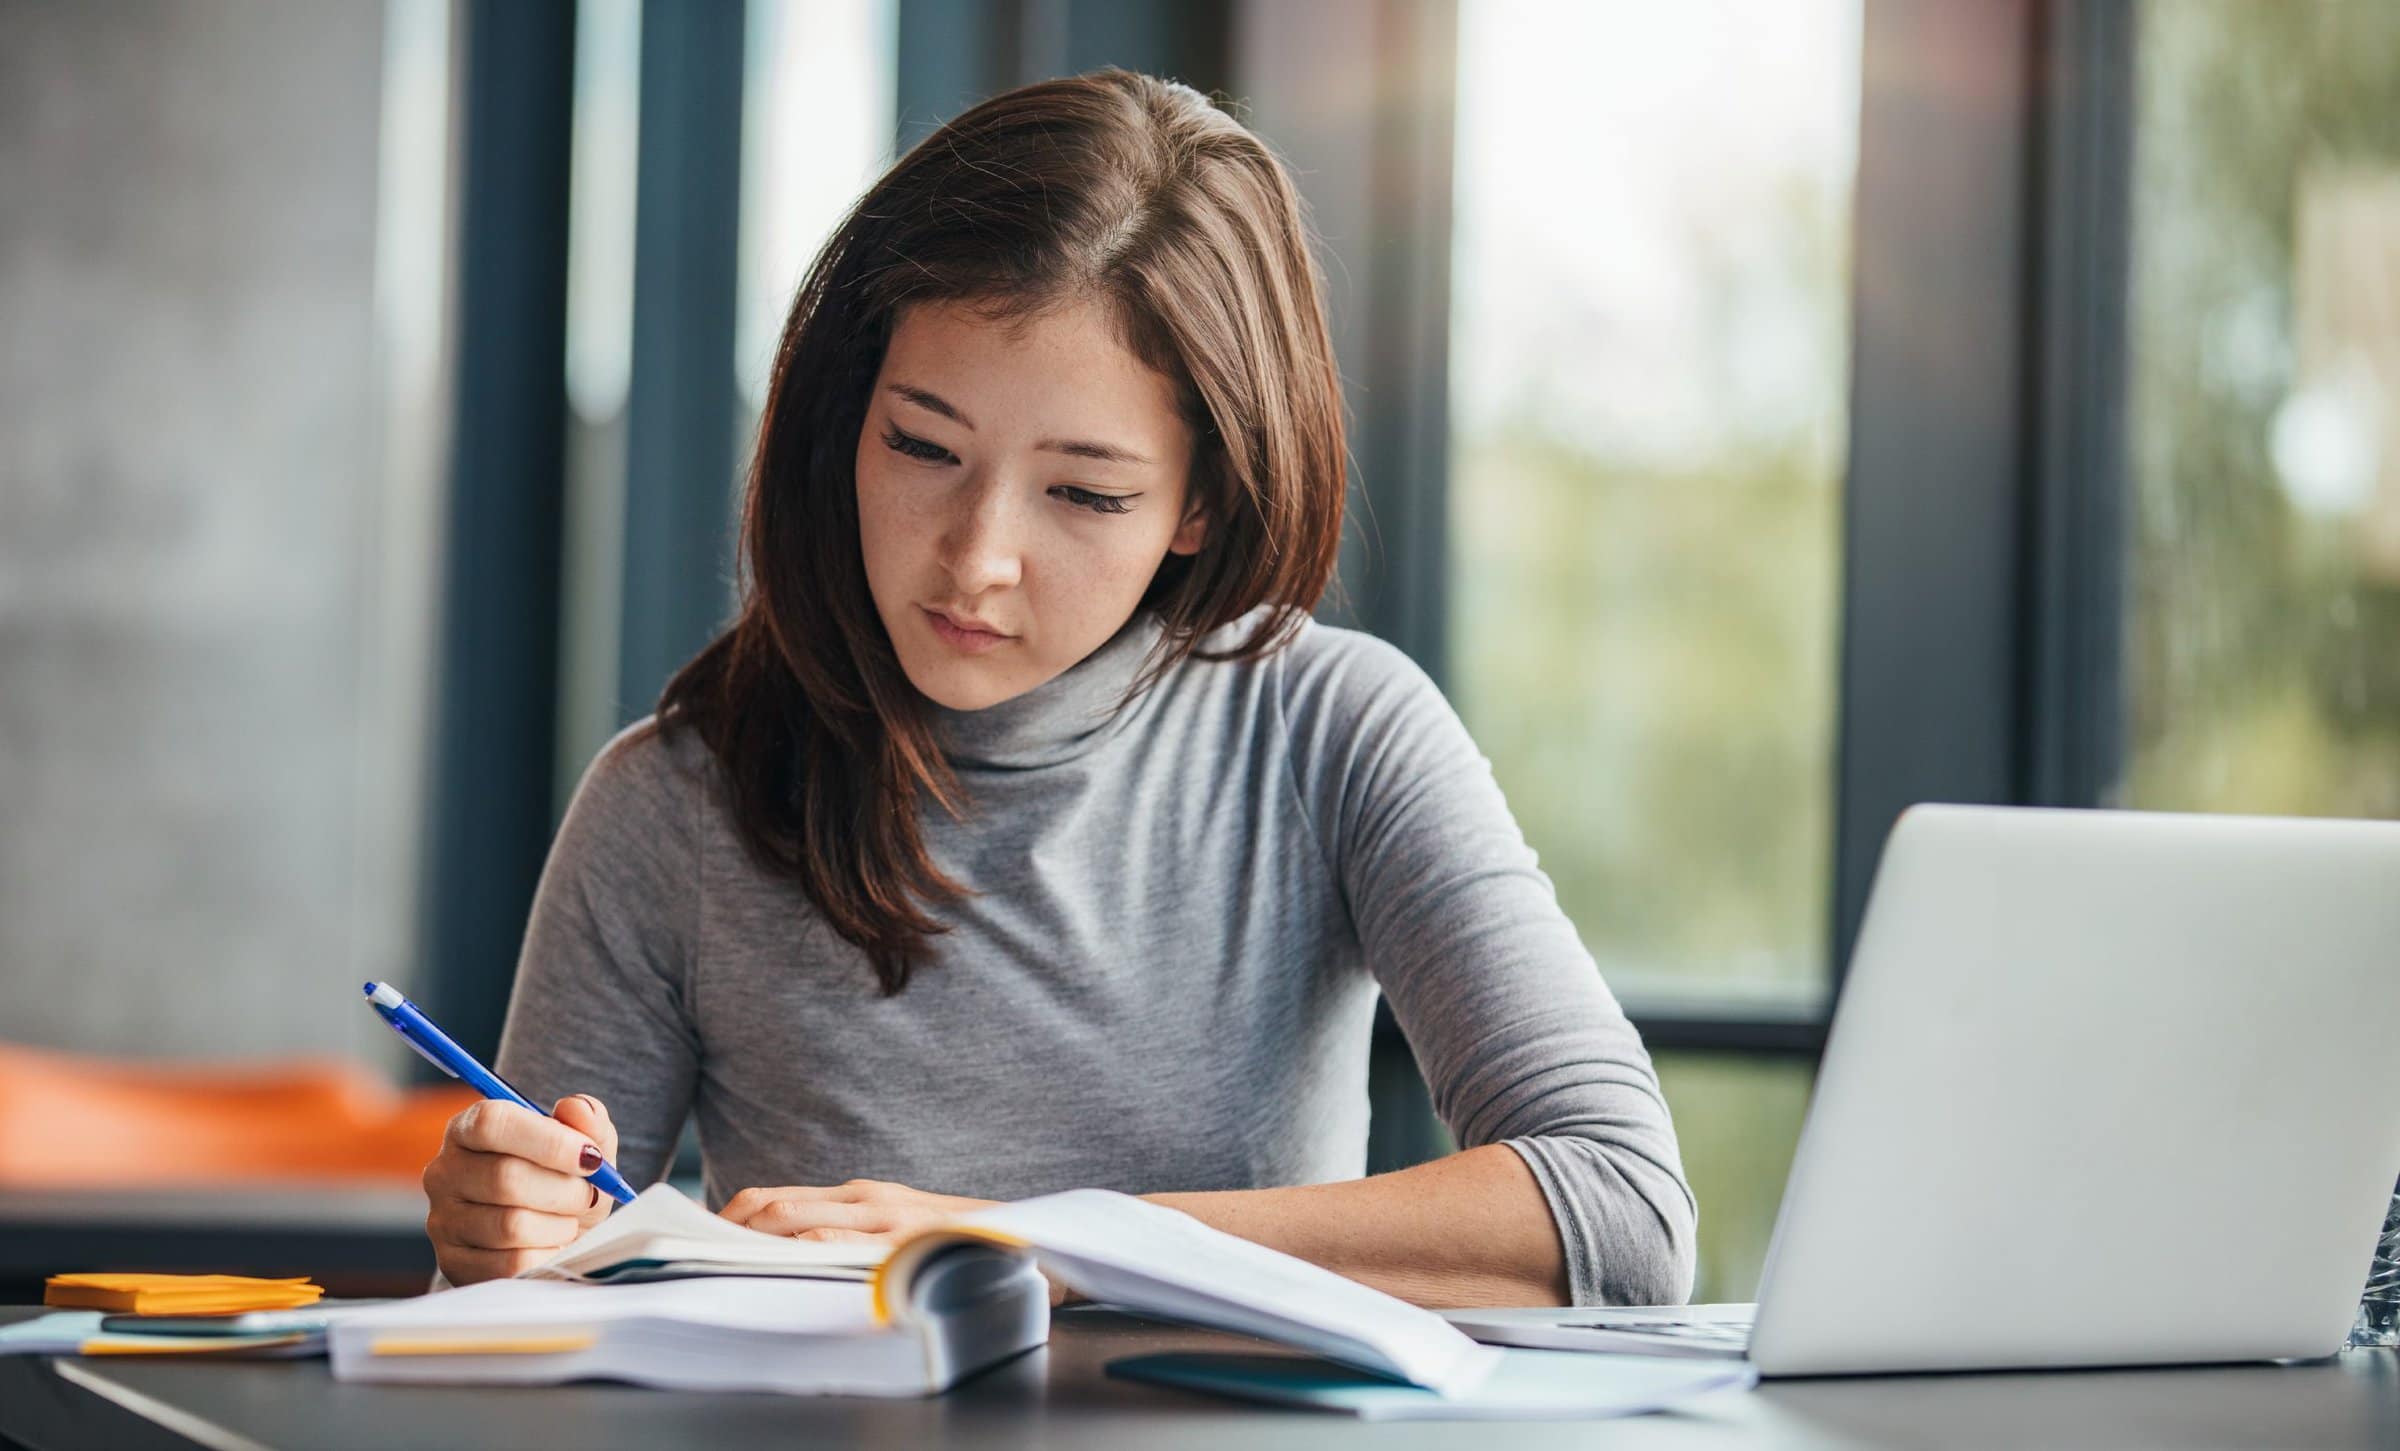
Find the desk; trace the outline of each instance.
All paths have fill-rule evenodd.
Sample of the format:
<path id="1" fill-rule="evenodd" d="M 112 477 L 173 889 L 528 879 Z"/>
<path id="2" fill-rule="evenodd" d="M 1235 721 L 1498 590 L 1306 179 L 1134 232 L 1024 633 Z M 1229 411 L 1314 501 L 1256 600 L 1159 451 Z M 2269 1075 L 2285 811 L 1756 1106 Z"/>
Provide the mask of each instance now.
<path id="1" fill-rule="evenodd" d="M 1305 1412 L 1271 1410 L 1104 1378 L 1102 1364 L 1123 1354 L 1250 1345 L 1233 1336 L 1159 1325 L 1087 1307 L 1057 1314 L 1050 1346 L 978 1376 L 943 1397 L 890 1401 L 750 1395 L 702 1396 L 596 1384 L 544 1389 L 408 1388 L 335 1383 L 324 1361 L 223 1363 L 0 1358 L 0 1436 L 45 1451 L 85 1446 L 237 1448 L 571 1446 L 583 1451 L 622 1447 L 790 1445 L 1219 1448 L 1435 1447 L 1486 1441 L 1519 1451 L 1601 1444 L 1614 1448 L 2022 1448 L 2389 1447 L 2400 1444 L 2400 1363 L 2390 1351 L 2358 1351 L 2315 1365 L 2023 1375 L 1931 1376 L 1770 1383 L 1755 1392 L 1715 1395 L 1681 1412 L 1618 1422 L 1371 1425 Z M 183 1429 L 170 1435 L 146 1417 L 162 1417 Z M 7 1320 L 34 1312 L 0 1309 Z"/>

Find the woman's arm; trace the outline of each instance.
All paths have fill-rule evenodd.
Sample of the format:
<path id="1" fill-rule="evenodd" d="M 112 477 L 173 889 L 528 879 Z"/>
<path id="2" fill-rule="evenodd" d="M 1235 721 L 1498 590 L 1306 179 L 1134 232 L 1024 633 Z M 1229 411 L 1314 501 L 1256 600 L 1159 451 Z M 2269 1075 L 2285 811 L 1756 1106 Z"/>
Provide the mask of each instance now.
<path id="1" fill-rule="evenodd" d="M 1394 1172 L 1357 1180 L 1269 1189 L 1151 1194 L 1142 1197 L 1191 1215 L 1213 1227 L 1297 1256 L 1417 1304 L 1453 1308 L 1567 1303 L 1570 1289 L 1562 1243 L 1542 1191 L 1521 1156 L 1502 1145 L 1485 1145 Z"/>
<path id="2" fill-rule="evenodd" d="M 1346 903 L 1363 950 L 1426 1077 L 1436 1111 L 1466 1152 L 1404 1173 L 1317 1190 L 1258 1191 L 1358 1211 L 1358 1229 L 1314 1248 L 1360 1278 L 1404 1282 L 1430 1265 L 1460 1291 L 1507 1287 L 1519 1302 L 1677 1304 L 1690 1293 L 1696 1213 L 1669 1115 L 1649 1057 L 1538 867 L 1478 747 L 1425 673 L 1389 644 L 1348 631 L 1310 629 L 1278 663 L 1297 794 Z M 1537 1204 L 1551 1233 L 1531 1232 Z"/>
<path id="3" fill-rule="evenodd" d="M 648 724 L 635 724 L 600 749 L 577 788 L 542 871 L 494 1068 L 537 1104 L 576 1093 L 600 1097 L 619 1137 L 619 1167 L 630 1186 L 642 1187 L 664 1175 L 691 1100 L 701 1055 L 689 1001 L 701 906 L 697 821 L 703 786 L 690 765 L 695 739 L 666 740 Z"/>
<path id="4" fill-rule="evenodd" d="M 1420 1305 L 1454 1307 L 1561 1303 L 1569 1290 L 1565 1257 L 1548 1208 L 1523 1158 L 1497 1145 L 1468 1150 L 1411 1168 L 1360 1180 L 1268 1189 L 1147 1194 L 1143 1197 L 1227 1232 L 1308 1260 Z M 996 1202 L 929 1192 L 894 1183 L 854 1179 L 842 1185 L 754 1187 L 736 1193 L 719 1213 L 763 1232 L 818 1240 L 892 1243 L 918 1230 Z M 1053 1304 L 1060 1303 L 1068 1288 L 1053 1282 Z"/>
<path id="5" fill-rule="evenodd" d="M 586 771 L 549 854 L 534 902 L 495 1068 L 536 1104 L 556 1104 L 554 1121 L 501 1103 L 477 1103 L 456 1116 L 423 1179 L 429 1205 L 426 1227 L 440 1266 L 433 1289 L 515 1273 L 602 1221 L 612 1206 L 582 1176 L 579 1158 L 588 1143 L 638 1187 L 662 1174 L 688 1107 L 696 1072 L 697 1046 L 686 1001 L 697 909 L 696 846 L 691 829 L 700 784 L 675 770 L 664 743 L 636 731 L 613 740 Z"/>
<path id="6" fill-rule="evenodd" d="M 699 1047 L 688 998 L 701 907 L 696 832 L 702 785 L 690 766 L 696 739 L 666 740 L 645 723 L 623 731 L 598 753 L 578 786 L 550 852 L 532 910 L 494 1069 L 537 1104 L 580 1093 L 601 1099 L 620 1139 L 618 1169 L 637 1190 L 665 1174 L 697 1080 Z"/>

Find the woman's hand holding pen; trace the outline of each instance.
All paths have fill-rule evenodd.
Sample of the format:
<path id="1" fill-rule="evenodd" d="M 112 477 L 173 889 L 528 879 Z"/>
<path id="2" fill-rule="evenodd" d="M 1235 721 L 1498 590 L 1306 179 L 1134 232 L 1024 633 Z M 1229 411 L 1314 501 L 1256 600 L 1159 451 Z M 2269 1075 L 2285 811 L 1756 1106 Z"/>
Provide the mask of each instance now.
<path id="1" fill-rule="evenodd" d="M 603 1104 L 588 1094 L 559 1099 L 550 1119 L 504 1100 L 490 1099 L 468 1106 L 450 1121 L 441 1150 L 424 1171 L 423 1184 L 430 1206 L 425 1224 L 442 1273 L 454 1286 L 510 1276 L 541 1261 L 606 1218 L 615 1204 L 585 1177 L 601 1162 L 615 1159 L 617 1134 Z"/>

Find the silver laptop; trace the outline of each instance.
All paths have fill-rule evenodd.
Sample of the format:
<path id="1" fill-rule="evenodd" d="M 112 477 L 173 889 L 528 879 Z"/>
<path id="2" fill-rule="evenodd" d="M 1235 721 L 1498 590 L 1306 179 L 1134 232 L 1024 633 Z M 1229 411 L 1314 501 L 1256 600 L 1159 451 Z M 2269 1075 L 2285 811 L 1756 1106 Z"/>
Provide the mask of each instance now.
<path id="1" fill-rule="evenodd" d="M 1741 1353 L 1775 1376 L 2310 1358 L 2335 1352 L 2350 1328 L 2400 1164 L 2400 1101 L 2389 1072 L 2400 1043 L 2400 823 L 1920 805 L 1906 812 L 1887 839 L 1761 1278 L 1753 1326 L 1747 1307 L 1452 1312 L 1462 1329 L 1501 1342 Z"/>

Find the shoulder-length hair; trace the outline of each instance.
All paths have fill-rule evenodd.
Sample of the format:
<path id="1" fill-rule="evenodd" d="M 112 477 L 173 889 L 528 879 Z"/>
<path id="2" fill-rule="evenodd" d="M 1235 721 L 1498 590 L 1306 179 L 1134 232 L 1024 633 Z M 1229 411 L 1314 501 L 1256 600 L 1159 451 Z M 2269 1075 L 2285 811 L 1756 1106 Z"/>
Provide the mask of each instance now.
<path id="1" fill-rule="evenodd" d="M 966 892 L 929 860 L 919 823 L 925 801 L 958 815 L 964 798 L 871 601 L 861 551 L 853 455 L 898 309 L 922 301 L 960 302 L 1003 322 L 1083 299 L 1107 306 L 1127 349 L 1171 383 L 1195 441 L 1189 495 L 1207 512 L 1208 538 L 1196 556 L 1169 555 L 1141 601 L 1164 626 L 1137 688 L 1185 658 L 1245 659 L 1281 648 L 1324 592 L 1337 556 L 1347 459 L 1340 387 L 1302 205 L 1282 164 L 1257 137 L 1188 86 L 1114 68 L 1014 89 L 976 106 L 922 140 L 855 203 L 809 267 L 783 329 L 748 480 L 742 520 L 743 600 L 736 620 L 669 682 L 657 710 L 662 730 L 694 729 L 722 767 L 740 837 L 758 864 L 798 882 L 834 930 L 867 953 L 882 993 L 898 993 L 941 925 L 926 907 Z M 1263 606 L 1254 629 L 1212 653 L 1199 639 Z"/>

